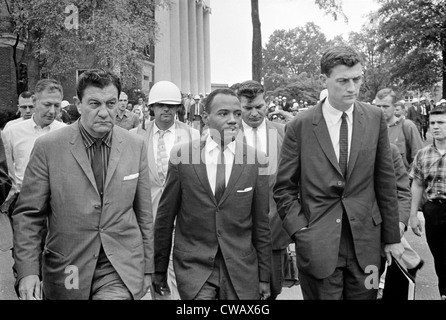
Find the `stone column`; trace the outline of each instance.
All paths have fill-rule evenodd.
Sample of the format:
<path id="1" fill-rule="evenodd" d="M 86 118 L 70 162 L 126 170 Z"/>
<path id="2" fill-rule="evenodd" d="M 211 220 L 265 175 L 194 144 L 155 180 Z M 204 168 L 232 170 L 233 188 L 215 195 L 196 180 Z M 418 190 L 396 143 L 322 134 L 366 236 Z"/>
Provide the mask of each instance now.
<path id="1" fill-rule="evenodd" d="M 206 94 L 211 92 L 211 64 L 210 41 L 210 18 L 211 10 L 209 6 L 207 5 L 204 10 L 204 71 L 205 69 L 204 80 Z"/>
<path id="2" fill-rule="evenodd" d="M 188 5 L 187 1 L 181 0 L 179 1 L 180 23 L 180 46 L 181 68 L 181 85 L 180 89 L 186 93 L 191 92 L 190 79 L 191 81 L 190 70 L 189 41 L 188 13 Z"/>
<path id="3" fill-rule="evenodd" d="M 197 26 L 196 19 L 197 21 L 196 14 L 196 0 L 188 0 L 189 25 L 189 47 L 190 69 L 190 81 L 191 91 L 193 95 L 198 94 L 198 81 L 197 58 Z"/>
<path id="4" fill-rule="evenodd" d="M 160 30 L 159 39 L 155 46 L 155 70 L 154 83 L 163 80 L 171 81 L 171 68 L 170 51 L 171 47 L 170 32 L 170 14 L 169 10 L 163 8 L 159 8 L 155 13 L 155 19 L 159 26 Z"/>
<path id="5" fill-rule="evenodd" d="M 170 21 L 170 57 L 171 77 L 171 81 L 176 84 L 180 88 L 182 88 L 181 77 L 181 58 L 180 29 L 180 11 L 179 4 L 180 0 L 171 0 Z"/>
<path id="6" fill-rule="evenodd" d="M 204 38 L 203 15 L 203 4 L 201 0 L 197 4 L 197 64 L 198 92 L 205 94 L 205 87 L 204 83 L 205 77 L 205 72 L 204 67 L 205 69 L 204 44 Z"/>

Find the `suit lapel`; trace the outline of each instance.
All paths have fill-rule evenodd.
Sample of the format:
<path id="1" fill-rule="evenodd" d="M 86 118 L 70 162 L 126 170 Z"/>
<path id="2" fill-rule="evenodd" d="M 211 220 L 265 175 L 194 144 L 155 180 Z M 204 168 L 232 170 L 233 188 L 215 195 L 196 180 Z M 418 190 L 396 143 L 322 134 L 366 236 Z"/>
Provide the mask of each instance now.
<path id="1" fill-rule="evenodd" d="M 322 150 L 325 154 L 334 168 L 336 168 L 338 172 L 342 175 L 336 156 L 331 140 L 331 138 L 328 130 L 327 125 L 322 113 L 322 105 L 323 101 L 316 106 L 315 112 L 313 117 L 314 133 L 320 145 Z"/>
<path id="2" fill-rule="evenodd" d="M 350 154 L 348 162 L 347 171 L 347 178 L 350 176 L 356 161 L 363 142 L 363 139 L 365 135 L 365 124 L 364 113 L 361 106 L 355 102 L 355 106 L 353 111 L 352 142 L 351 140 Z"/>
<path id="3" fill-rule="evenodd" d="M 243 144 L 241 140 L 236 140 L 236 144 L 235 153 L 234 159 L 237 159 L 238 151 L 239 153 L 241 149 L 243 153 L 243 162 L 239 164 L 239 161 L 234 161 L 231 173 L 229 180 L 225 189 L 225 191 L 220 200 L 220 203 L 223 203 L 234 188 L 237 183 L 243 172 L 244 166 L 247 163 L 246 158 L 246 149 Z"/>
<path id="4" fill-rule="evenodd" d="M 108 166 L 107 171 L 106 179 L 104 187 L 104 191 L 105 191 L 116 169 L 121 157 L 122 145 L 123 139 L 119 131 L 117 130 L 113 130 L 112 137 L 112 143 Z"/>
<path id="5" fill-rule="evenodd" d="M 207 174 L 206 165 L 202 160 L 201 157 L 206 140 L 202 140 L 199 144 L 197 143 L 192 143 L 192 154 L 190 157 L 192 165 L 202 185 L 213 202 L 217 205 L 214 195 L 211 188 Z M 198 164 L 193 161 L 192 156 L 192 155 L 197 153 L 198 152 L 200 156 L 200 160 Z"/>
<path id="6" fill-rule="evenodd" d="M 97 187 L 92 169 L 91 164 L 88 158 L 86 149 L 81 136 L 78 125 L 71 126 L 73 131 L 72 138 L 70 142 L 71 144 L 71 152 L 83 171 L 90 182 L 98 192 Z"/>

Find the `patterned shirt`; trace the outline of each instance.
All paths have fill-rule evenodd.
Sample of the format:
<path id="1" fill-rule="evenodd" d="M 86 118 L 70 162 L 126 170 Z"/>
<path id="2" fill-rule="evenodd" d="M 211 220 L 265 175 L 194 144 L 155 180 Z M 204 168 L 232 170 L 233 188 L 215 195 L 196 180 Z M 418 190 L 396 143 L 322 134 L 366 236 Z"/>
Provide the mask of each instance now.
<path id="1" fill-rule="evenodd" d="M 439 199 L 446 199 L 446 160 L 445 155 L 442 155 L 434 145 L 429 145 L 418 151 L 418 152 L 413 162 L 409 176 L 418 181 L 423 183 L 428 200 Z"/>

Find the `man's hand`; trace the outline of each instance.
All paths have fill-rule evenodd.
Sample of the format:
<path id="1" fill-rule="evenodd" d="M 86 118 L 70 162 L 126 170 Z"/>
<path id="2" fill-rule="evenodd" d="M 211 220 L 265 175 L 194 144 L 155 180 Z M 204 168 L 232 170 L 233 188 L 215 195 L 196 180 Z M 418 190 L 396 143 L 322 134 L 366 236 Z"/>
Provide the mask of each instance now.
<path id="1" fill-rule="evenodd" d="M 163 296 L 165 295 L 165 291 L 169 291 L 170 293 L 170 289 L 167 284 L 167 273 L 165 272 L 156 272 L 158 273 L 154 273 L 153 279 L 152 279 L 155 292 L 156 292 L 160 295 Z"/>
<path id="2" fill-rule="evenodd" d="M 392 244 L 387 244 L 384 246 L 384 250 L 386 257 L 388 265 L 390 266 L 392 262 L 392 256 L 396 258 L 396 259 L 400 259 L 404 251 L 404 248 L 402 244 L 400 243 L 396 243 Z"/>
<path id="3" fill-rule="evenodd" d="M 410 226 L 411 227 L 413 232 L 418 236 L 421 236 L 423 233 L 423 227 L 420 221 L 416 215 L 411 215 L 409 222 Z"/>
<path id="4" fill-rule="evenodd" d="M 260 299 L 262 300 L 266 300 L 271 296 L 270 289 L 270 284 L 266 282 L 259 282 L 259 287 Z"/>
<path id="5" fill-rule="evenodd" d="M 404 223 L 400 222 L 399 221 L 400 236 L 401 239 L 403 237 L 405 232 L 406 226 Z"/>
<path id="6" fill-rule="evenodd" d="M 143 292 L 147 293 L 148 290 L 152 283 L 152 275 L 150 274 L 146 274 L 144 275 L 143 284 Z"/>
<path id="7" fill-rule="evenodd" d="M 19 288 L 18 290 L 20 295 L 20 299 L 23 300 L 40 300 L 42 299 L 41 292 L 41 283 L 38 275 L 30 275 L 23 277 L 19 282 Z"/>

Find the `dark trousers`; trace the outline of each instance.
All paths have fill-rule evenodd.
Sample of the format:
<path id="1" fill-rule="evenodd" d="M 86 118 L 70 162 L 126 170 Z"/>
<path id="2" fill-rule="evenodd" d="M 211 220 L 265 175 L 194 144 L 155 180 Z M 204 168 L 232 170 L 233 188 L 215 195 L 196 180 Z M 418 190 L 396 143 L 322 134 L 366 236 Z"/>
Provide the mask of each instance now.
<path id="1" fill-rule="evenodd" d="M 356 258 L 351 230 L 346 214 L 344 213 L 342 220 L 342 228 L 337 266 L 333 274 L 326 278 L 322 279 L 318 279 L 310 275 L 299 269 L 299 278 L 304 300 L 375 300 L 377 296 L 377 289 L 368 289 L 366 286 L 366 278 L 371 274 L 366 274 L 359 265 Z"/>
<path id="2" fill-rule="evenodd" d="M 446 295 L 446 203 L 434 203 L 427 200 L 423 207 L 423 211 L 425 219 L 425 226 L 427 243 L 434 259 L 434 265 L 436 274 L 438 278 L 438 284 L 440 295 Z"/>
<path id="3" fill-rule="evenodd" d="M 285 249 L 273 250 L 272 253 L 272 266 L 270 283 L 270 287 L 271 295 L 267 300 L 275 300 L 281 292 L 284 279 L 284 271 L 288 255 L 286 247 Z"/>
<path id="4" fill-rule="evenodd" d="M 219 249 L 215 258 L 214 263 L 214 267 L 212 273 L 199 291 L 193 300 L 239 300 L 238 296 L 232 284 L 225 262 L 221 253 L 220 249 Z"/>

